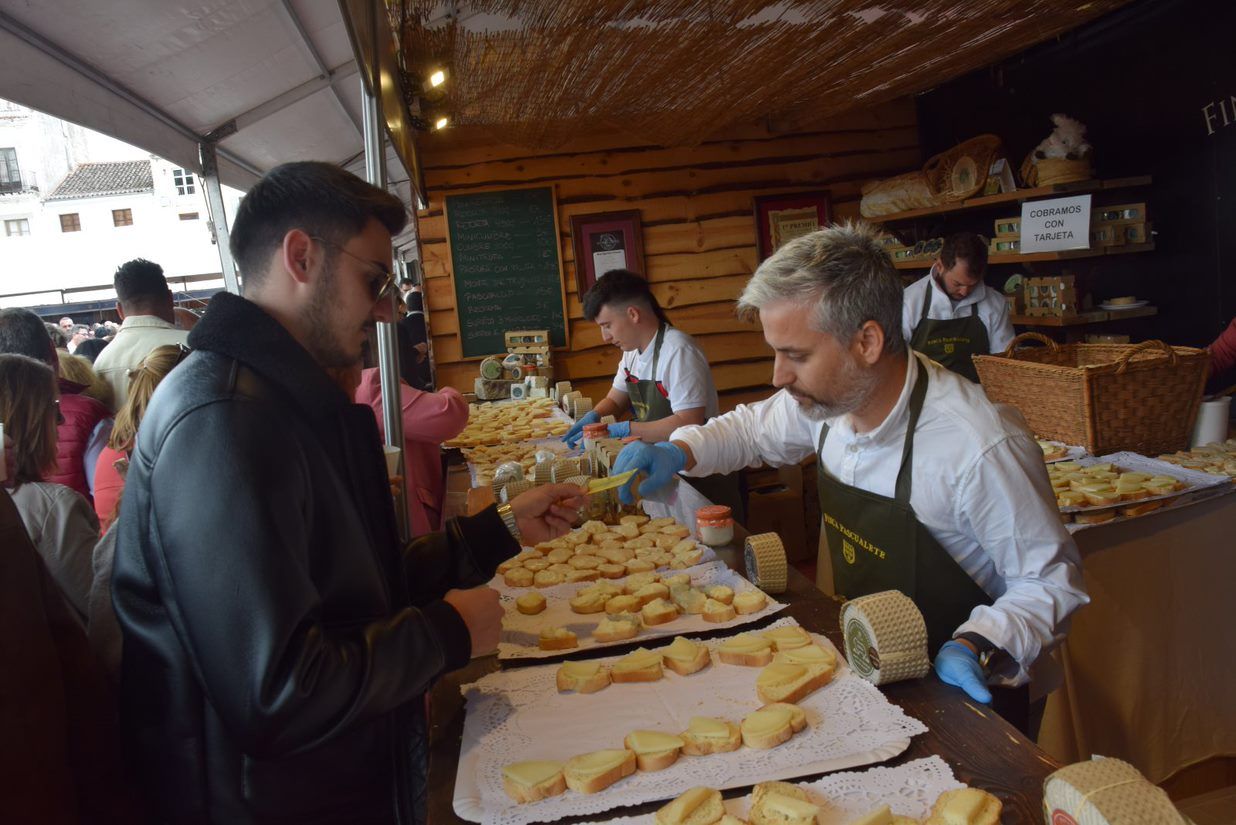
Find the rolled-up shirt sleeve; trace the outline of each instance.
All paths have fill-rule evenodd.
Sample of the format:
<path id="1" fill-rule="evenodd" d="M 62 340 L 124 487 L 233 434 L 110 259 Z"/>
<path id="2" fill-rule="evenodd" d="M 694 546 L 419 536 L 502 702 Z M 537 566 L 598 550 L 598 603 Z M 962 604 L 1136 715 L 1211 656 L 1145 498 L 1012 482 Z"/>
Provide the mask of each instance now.
<path id="1" fill-rule="evenodd" d="M 740 405 L 732 411 L 712 419 L 704 425 L 680 427 L 671 434 L 670 440 L 687 444 L 695 458 L 695 466 L 684 474 L 694 477 L 732 472 L 745 467 L 770 466 L 783 466 L 800 462 L 815 451 L 815 440 L 821 425 L 810 421 L 799 411 L 797 403 L 785 390 L 777 392 L 769 398 L 751 405 Z"/>
<path id="2" fill-rule="evenodd" d="M 969 530 L 990 558 L 1006 588 L 993 604 L 976 606 L 957 632 L 977 632 L 1008 653 L 1019 665 L 1018 672 L 996 680 L 1019 685 L 1029 679 L 1028 669 L 1040 656 L 1064 638 L 1071 613 L 1089 601 L 1084 588 L 1079 550 L 1060 520 L 1038 445 L 1028 435 L 1005 438 L 977 456 L 961 477 L 956 499 L 958 523 Z"/>

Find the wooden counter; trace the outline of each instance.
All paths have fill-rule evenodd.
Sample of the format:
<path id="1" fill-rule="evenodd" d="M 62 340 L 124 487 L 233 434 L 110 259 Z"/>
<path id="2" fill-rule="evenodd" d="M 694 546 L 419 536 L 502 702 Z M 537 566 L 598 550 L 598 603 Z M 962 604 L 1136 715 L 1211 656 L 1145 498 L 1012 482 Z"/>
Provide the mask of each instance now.
<path id="1" fill-rule="evenodd" d="M 995 793 L 1005 804 L 1002 824 L 1042 823 L 1041 800 L 1043 778 L 1061 765 L 990 710 L 969 700 L 961 691 L 944 685 L 931 673 L 925 679 L 883 687 L 888 699 L 928 726 L 929 732 L 913 737 L 906 752 L 884 764 L 895 765 L 937 753 L 949 763 L 959 780 Z M 466 668 L 446 676 L 435 685 L 431 695 L 431 738 L 428 813 L 433 824 L 464 822 L 453 811 L 452 802 L 464 720 L 464 707 L 460 687 L 500 668 L 496 655 L 476 659 Z M 808 579 L 791 567 L 789 590 L 777 597 L 788 604 L 788 609 L 749 627 L 761 627 L 783 616 L 792 616 L 807 629 L 827 635 L 839 649 L 845 649 L 838 624 L 840 604 L 818 590 Z M 595 821 L 656 810 L 663 802 L 612 811 L 580 821 Z M 637 646 L 631 645 L 570 652 L 573 659 L 616 655 Z M 733 568 L 743 573 L 741 553 L 733 548 L 721 548 L 717 555 Z M 502 668 L 545 664 L 558 659 L 506 661 Z M 727 798 L 749 793 L 749 787 L 724 792 Z M 735 632 L 729 629 L 701 635 L 722 636 Z M 807 775 L 794 781 L 812 780 L 820 775 Z"/>

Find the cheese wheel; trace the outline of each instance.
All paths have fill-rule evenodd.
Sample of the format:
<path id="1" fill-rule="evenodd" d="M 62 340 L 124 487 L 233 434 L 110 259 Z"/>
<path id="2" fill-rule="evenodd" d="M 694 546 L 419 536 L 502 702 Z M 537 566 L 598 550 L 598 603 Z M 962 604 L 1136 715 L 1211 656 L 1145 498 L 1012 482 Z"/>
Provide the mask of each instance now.
<path id="1" fill-rule="evenodd" d="M 748 536 L 744 544 L 744 557 L 748 578 L 763 591 L 770 593 L 780 593 L 785 591 L 788 583 L 788 565 L 785 551 L 778 534 L 770 532 Z"/>
<path id="2" fill-rule="evenodd" d="M 864 596 L 847 602 L 841 610 L 841 624 L 848 662 L 859 676 L 877 685 L 924 677 L 930 669 L 925 620 L 913 601 L 899 591 L 889 590 Z"/>

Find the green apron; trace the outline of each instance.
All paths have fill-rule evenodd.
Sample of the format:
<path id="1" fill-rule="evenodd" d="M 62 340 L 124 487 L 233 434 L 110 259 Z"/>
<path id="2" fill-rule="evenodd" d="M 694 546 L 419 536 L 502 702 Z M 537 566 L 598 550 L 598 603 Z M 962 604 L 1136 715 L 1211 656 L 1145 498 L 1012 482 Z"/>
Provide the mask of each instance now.
<path id="1" fill-rule="evenodd" d="M 668 391 L 660 381 L 656 380 L 659 363 L 659 356 L 667 325 L 662 323 L 655 338 L 651 379 L 640 379 L 624 367 L 626 384 L 635 420 L 641 422 L 657 421 L 672 416 L 674 412 L 668 398 Z M 746 516 L 741 486 L 741 470 L 735 473 L 714 475 L 688 479 L 689 483 L 713 503 L 729 506 L 733 516 L 740 524 L 745 522 Z"/>
<path id="2" fill-rule="evenodd" d="M 909 343 L 911 348 L 924 354 L 952 371 L 978 383 L 979 379 L 972 361 L 972 354 L 987 355 L 991 349 L 987 329 L 977 314 L 978 303 L 972 304 L 970 317 L 942 320 L 928 318 L 934 284 L 930 284 L 925 297 L 922 314 L 918 324 L 914 329 Z M 926 277 L 934 279 L 934 271 Z"/>
<path id="3" fill-rule="evenodd" d="M 921 364 L 909 401 L 909 420 L 893 499 L 844 484 L 825 472 L 822 452 L 829 429 L 826 424 L 819 437 L 817 461 L 819 500 L 832 567 L 836 594 L 850 599 L 894 588 L 911 597 L 925 617 L 930 655 L 935 653 L 969 617 L 973 607 L 993 602 L 918 520 L 910 504 L 911 495 L 914 433 L 928 385 L 928 374 Z"/>

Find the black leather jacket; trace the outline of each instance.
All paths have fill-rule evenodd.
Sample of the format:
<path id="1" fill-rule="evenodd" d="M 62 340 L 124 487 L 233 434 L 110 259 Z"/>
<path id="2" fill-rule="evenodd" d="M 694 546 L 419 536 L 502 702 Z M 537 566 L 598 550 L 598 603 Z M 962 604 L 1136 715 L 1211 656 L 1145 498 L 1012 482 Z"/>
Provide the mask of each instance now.
<path id="1" fill-rule="evenodd" d="M 422 695 L 438 675 L 468 662 L 471 641 L 461 618 L 441 597 L 448 588 L 479 585 L 491 577 L 497 564 L 519 550 L 492 508 L 400 549 L 376 424 L 370 408 L 352 405 L 281 325 L 245 299 L 221 293 L 189 337 L 195 351 L 159 386 L 142 423 L 124 491 L 113 579 L 113 600 L 124 635 L 121 705 L 126 747 L 160 817 L 177 823 L 334 822 L 423 822 L 427 747 Z"/>

